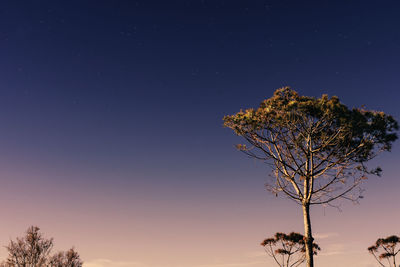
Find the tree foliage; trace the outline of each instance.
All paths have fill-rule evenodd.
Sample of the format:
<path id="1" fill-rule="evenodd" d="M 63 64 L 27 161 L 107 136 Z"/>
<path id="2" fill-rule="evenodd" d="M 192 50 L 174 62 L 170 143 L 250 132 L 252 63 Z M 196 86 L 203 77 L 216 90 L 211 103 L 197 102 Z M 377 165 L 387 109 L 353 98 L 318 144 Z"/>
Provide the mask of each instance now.
<path id="1" fill-rule="evenodd" d="M 44 237 L 39 228 L 35 226 L 32 226 L 27 229 L 25 237 L 17 238 L 14 242 L 12 239 L 6 247 L 8 254 L 7 259 L 0 264 L 0 267 L 82 267 L 83 262 L 81 260 L 78 253 L 72 248 L 66 252 L 59 252 L 51 256 L 50 254 L 54 244 L 52 237 L 48 239 Z"/>
<path id="2" fill-rule="evenodd" d="M 294 267 L 298 266 L 304 262 L 306 258 L 305 240 L 303 235 L 293 232 L 289 234 L 281 233 L 277 232 L 274 237 L 265 239 L 261 244 L 264 248 L 267 254 L 273 258 L 277 264 L 281 267 Z M 316 243 L 313 243 L 313 254 L 316 255 L 320 248 Z"/>
<path id="3" fill-rule="evenodd" d="M 396 262 L 396 257 L 397 255 L 400 251 L 400 237 L 396 236 L 397 235 L 393 235 L 385 238 L 379 238 L 375 243 L 375 245 L 369 247 L 368 250 L 375 258 L 381 266 L 397 267 Z M 385 265 L 384 262 L 387 262 L 388 265 Z"/>
<path id="4" fill-rule="evenodd" d="M 83 263 L 80 258 L 79 254 L 72 248 L 67 251 L 62 251 L 55 254 L 50 257 L 49 256 L 48 264 L 49 262 L 49 267 L 81 267 Z"/>
<path id="5" fill-rule="evenodd" d="M 365 163 L 376 156 L 379 152 L 391 149 L 393 141 L 397 139 L 396 131 L 399 127 L 393 117 L 382 112 L 370 111 L 360 108 L 349 109 L 334 96 L 330 98 L 326 95 L 319 98 L 298 95 L 295 91 L 287 87 L 276 90 L 272 97 L 263 101 L 257 109 L 248 109 L 229 116 L 224 116 L 224 125 L 234 130 L 237 135 L 244 137 L 250 146 L 245 144 L 237 145 L 239 149 L 250 156 L 264 161 L 274 167 L 275 182 L 268 185 L 268 189 L 276 194 L 283 192 L 292 199 L 300 203 L 306 201 L 312 204 L 326 204 L 338 198 L 357 200 L 358 196 L 349 194 L 366 178 L 366 174 L 380 174 L 381 168 L 368 169 Z"/>

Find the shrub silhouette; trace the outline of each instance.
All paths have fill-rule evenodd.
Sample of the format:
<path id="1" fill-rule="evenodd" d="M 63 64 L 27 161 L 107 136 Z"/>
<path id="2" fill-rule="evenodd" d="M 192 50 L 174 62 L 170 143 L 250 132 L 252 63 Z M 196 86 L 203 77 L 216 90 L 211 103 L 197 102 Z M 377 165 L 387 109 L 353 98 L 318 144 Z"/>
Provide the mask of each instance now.
<path id="1" fill-rule="evenodd" d="M 306 259 L 305 239 L 303 235 L 293 232 L 289 234 L 281 233 L 279 232 L 274 235 L 274 237 L 265 239 L 261 244 L 264 248 L 267 254 L 273 258 L 277 264 L 281 267 L 294 267 L 298 266 L 303 263 Z M 313 243 L 313 255 L 316 255 L 320 248 L 316 243 Z"/>
<path id="2" fill-rule="evenodd" d="M 387 267 L 385 266 L 393 267 L 397 267 L 396 262 L 396 257 L 397 255 L 400 251 L 400 237 L 396 236 L 397 235 L 393 235 L 385 238 L 379 238 L 375 243 L 375 245 L 369 247 L 368 250 L 374 257 L 382 267 Z M 386 259 L 388 266 L 383 263 Z"/>

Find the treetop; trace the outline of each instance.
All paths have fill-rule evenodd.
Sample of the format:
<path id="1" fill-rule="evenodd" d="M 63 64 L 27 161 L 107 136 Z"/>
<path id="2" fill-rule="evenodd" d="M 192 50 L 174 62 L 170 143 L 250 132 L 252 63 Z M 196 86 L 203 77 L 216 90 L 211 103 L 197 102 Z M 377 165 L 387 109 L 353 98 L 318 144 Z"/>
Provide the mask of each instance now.
<path id="1" fill-rule="evenodd" d="M 275 91 L 272 97 L 262 101 L 257 109 L 253 109 L 241 110 L 236 114 L 225 116 L 223 119 L 225 127 L 232 128 L 237 135 L 244 136 L 250 133 L 259 133 L 263 134 L 266 131 L 270 133 L 285 133 L 290 130 L 297 139 L 297 143 L 301 143 L 307 135 L 316 140 L 325 138 L 335 133 L 336 129 L 343 133 L 337 140 L 340 147 L 344 148 L 355 147 L 359 147 L 357 155 L 359 161 L 365 161 L 371 158 L 372 147 L 377 146 L 383 150 L 390 150 L 393 142 L 397 139 L 398 122 L 392 117 L 380 111 L 367 110 L 363 108 L 356 108 L 350 109 L 340 101 L 337 96 L 330 97 L 324 93 L 320 98 L 305 96 L 301 96 L 289 87 L 284 87 Z M 268 140 L 268 135 L 259 135 Z M 331 149 L 329 145 L 322 149 Z"/>
<path id="2" fill-rule="evenodd" d="M 251 108 L 223 118 L 224 126 L 230 128 L 238 135 L 244 137 L 246 144 L 239 144 L 237 148 L 251 157 L 272 165 L 276 179 L 274 183 L 266 187 L 275 194 L 282 192 L 299 203 L 325 204 L 339 198 L 343 198 L 356 201 L 362 196 L 353 195 L 351 191 L 366 179 L 366 174 L 374 174 L 379 175 L 381 171 L 380 167 L 372 168 L 367 168 L 365 163 L 373 158 L 382 151 L 390 151 L 393 143 L 397 138 L 398 123 L 392 116 L 380 111 L 368 110 L 364 108 L 349 108 L 335 96 L 330 97 L 325 94 L 318 98 L 300 95 L 289 87 L 284 87 L 275 91 L 272 97 L 262 101 L 257 109 Z"/>

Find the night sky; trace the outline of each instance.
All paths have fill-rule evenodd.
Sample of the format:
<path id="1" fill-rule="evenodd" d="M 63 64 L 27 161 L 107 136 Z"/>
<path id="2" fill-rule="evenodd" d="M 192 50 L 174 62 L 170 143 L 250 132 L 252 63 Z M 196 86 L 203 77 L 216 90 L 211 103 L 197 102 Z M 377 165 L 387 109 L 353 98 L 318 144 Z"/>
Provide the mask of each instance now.
<path id="1" fill-rule="evenodd" d="M 281 86 L 290 86 L 301 94 L 319 97 L 323 94 L 336 95 L 351 108 L 365 105 L 367 109 L 382 110 L 399 119 L 400 29 L 400 1 L 261 1 L 256 0 L 128 1 L 17 1 L 0 2 L 0 214 L 0 243 L 5 246 L 9 239 L 21 235 L 30 224 L 39 225 L 45 234 L 55 238 L 56 248 L 64 249 L 74 245 L 89 267 L 180 267 L 269 266 L 269 260 L 258 243 L 278 231 L 303 231 L 301 211 L 293 202 L 269 195 L 263 187 L 269 171 L 266 165 L 247 158 L 233 147 L 240 139 L 222 125 L 222 116 L 256 106 Z M 383 178 L 370 178 L 365 187 L 365 198 L 360 205 L 343 204 L 342 210 L 316 208 L 312 213 L 315 232 L 323 251 L 317 259 L 322 266 L 375 266 L 366 249 L 379 237 L 400 233 L 398 208 L 400 183 L 396 166 L 400 159 L 399 145 L 395 144 L 392 153 L 383 154 L 375 162 L 384 168 Z M 0 255 L 3 259 L 7 252 L 3 249 Z"/>

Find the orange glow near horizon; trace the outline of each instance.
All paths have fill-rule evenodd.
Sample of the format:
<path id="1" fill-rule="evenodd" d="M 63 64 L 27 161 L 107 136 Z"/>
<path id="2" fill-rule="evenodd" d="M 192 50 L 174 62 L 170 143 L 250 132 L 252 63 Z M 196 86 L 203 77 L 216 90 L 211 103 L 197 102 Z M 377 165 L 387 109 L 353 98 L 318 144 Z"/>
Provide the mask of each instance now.
<path id="1" fill-rule="evenodd" d="M 276 198 L 265 192 L 261 186 L 252 188 L 224 188 L 228 183 L 209 191 L 204 191 L 205 197 L 200 194 L 189 197 L 184 191 L 178 190 L 172 198 L 169 191 L 163 192 L 155 186 L 154 195 L 145 195 L 140 192 L 141 188 L 131 187 L 132 192 L 123 187 L 128 185 L 113 185 L 98 187 L 77 181 L 64 184 L 60 187 L 57 181 L 40 177 L 23 178 L 21 173 L 14 177 L 12 173 L 3 172 L 2 176 L 15 182 L 1 191 L 1 214 L 13 220 L 3 220 L 3 226 L 0 231 L 1 242 L 4 246 L 10 239 L 22 235 L 27 227 L 32 224 L 40 226 L 44 235 L 55 238 L 55 250 L 65 250 L 74 245 L 80 253 L 87 267 L 119 267 L 124 266 L 147 267 L 216 267 L 247 266 L 252 267 L 275 266 L 259 244 L 264 238 L 272 236 L 277 231 L 286 232 L 295 231 L 303 233 L 301 211 L 297 205 L 286 199 Z M 342 213 L 332 208 L 313 208 L 312 213 L 312 220 L 315 237 L 322 250 L 316 260 L 318 266 L 330 267 L 339 266 L 350 266 L 358 267 L 375 266 L 374 259 L 368 253 L 366 248 L 374 243 L 377 238 L 399 233 L 398 224 L 399 214 L 385 208 L 385 203 L 396 201 L 398 184 L 392 171 L 383 178 L 371 179 L 365 198 L 359 206 L 343 202 Z M 19 198 L 14 198 L 12 193 L 19 189 Z M 7 251 L 2 249 L 0 255 L 3 259 Z M 385 225 L 384 229 L 376 225 Z M 225 194 L 220 195 L 218 189 Z"/>

